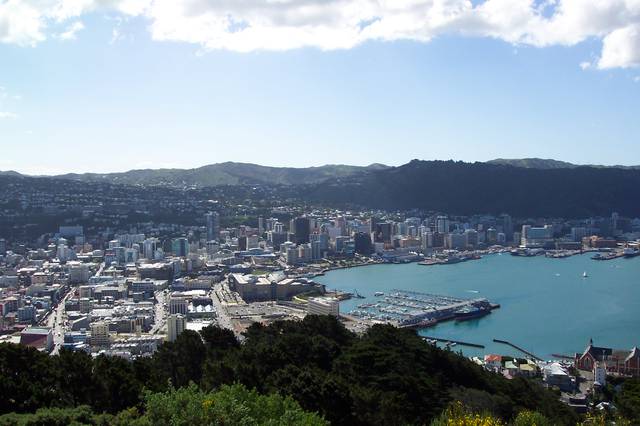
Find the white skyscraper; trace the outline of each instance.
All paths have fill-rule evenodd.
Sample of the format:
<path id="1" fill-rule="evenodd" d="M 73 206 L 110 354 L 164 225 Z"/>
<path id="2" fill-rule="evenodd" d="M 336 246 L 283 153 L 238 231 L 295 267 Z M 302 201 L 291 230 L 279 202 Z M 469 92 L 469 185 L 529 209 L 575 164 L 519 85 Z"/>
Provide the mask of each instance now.
<path id="1" fill-rule="evenodd" d="M 186 320 L 184 316 L 179 314 L 170 315 L 167 320 L 167 326 L 168 330 L 167 337 L 169 342 L 174 342 L 181 333 L 185 330 L 186 326 Z"/>

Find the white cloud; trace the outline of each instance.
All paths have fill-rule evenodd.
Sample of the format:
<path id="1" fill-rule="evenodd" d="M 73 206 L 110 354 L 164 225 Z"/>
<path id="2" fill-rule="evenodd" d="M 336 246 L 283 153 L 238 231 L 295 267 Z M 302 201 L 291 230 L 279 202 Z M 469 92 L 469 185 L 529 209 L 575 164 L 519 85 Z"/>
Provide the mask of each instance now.
<path id="1" fill-rule="evenodd" d="M 4 111 L 0 111 L 0 119 L 16 119 L 19 117 L 16 113 Z"/>
<path id="2" fill-rule="evenodd" d="M 579 65 L 581 69 L 586 70 L 592 67 L 592 63 L 587 61 L 583 61 L 585 62 L 581 62 Z"/>
<path id="3" fill-rule="evenodd" d="M 87 13 L 100 10 L 115 11 L 124 16 L 144 16 L 148 21 L 152 38 L 161 41 L 187 42 L 199 45 L 203 50 L 220 49 L 243 52 L 258 50 L 284 50 L 305 47 L 313 47 L 325 50 L 350 48 L 369 40 L 391 41 L 396 40 L 411 40 L 427 42 L 435 37 L 452 34 L 473 37 L 490 37 L 514 44 L 541 47 L 556 45 L 571 46 L 591 38 L 602 40 L 603 48 L 600 57 L 589 63 L 601 69 L 640 66 L 640 0 L 487 0 L 476 2 L 469 0 L 7 0 L 0 4 L 0 42 L 33 45 L 46 39 L 49 28 L 78 18 Z M 121 35 L 116 27 L 114 41 Z"/>
<path id="4" fill-rule="evenodd" d="M 604 38 L 601 58 L 598 62 L 598 67 L 602 69 L 613 68 L 626 68 L 640 65 L 640 23 L 630 25 L 613 31 Z"/>
<path id="5" fill-rule="evenodd" d="M 84 24 L 80 21 L 76 21 L 69 25 L 64 32 L 59 34 L 58 37 L 61 40 L 75 40 L 77 33 L 85 28 Z"/>

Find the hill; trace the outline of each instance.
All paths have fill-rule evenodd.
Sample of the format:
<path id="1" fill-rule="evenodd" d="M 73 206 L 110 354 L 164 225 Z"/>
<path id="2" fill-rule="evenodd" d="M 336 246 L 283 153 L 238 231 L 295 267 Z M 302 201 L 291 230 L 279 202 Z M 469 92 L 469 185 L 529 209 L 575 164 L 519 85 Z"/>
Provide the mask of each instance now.
<path id="1" fill-rule="evenodd" d="M 134 170 L 118 173 L 97 174 L 93 173 L 60 175 L 55 177 L 86 182 L 105 182 L 129 185 L 152 185 L 174 187 L 210 187 L 226 185 L 259 184 L 290 185 L 319 183 L 327 180 L 351 176 L 365 172 L 384 169 L 388 167 L 380 164 L 373 164 L 365 167 L 344 165 L 328 165 L 306 168 L 270 167 L 247 163 L 225 162 L 192 169 L 154 169 Z"/>
<path id="2" fill-rule="evenodd" d="M 610 215 L 613 210 L 632 217 L 640 216 L 640 170 L 628 169 L 584 167 L 548 169 L 527 168 L 483 163 L 470 163 L 447 161 L 424 161 L 414 160 L 402 166 L 373 172 L 307 188 L 302 196 L 309 201 L 328 204 L 364 206 L 368 208 L 397 209 L 406 210 L 414 208 L 458 214 L 491 213 L 507 213 L 519 217 L 551 217 L 558 216 L 572 218 Z"/>
<path id="3" fill-rule="evenodd" d="M 506 165 L 525 168 L 543 169 L 547 170 L 549 169 L 572 168 L 582 167 L 603 168 L 632 169 L 640 169 L 640 166 L 627 166 L 615 165 L 611 166 L 597 165 L 579 165 L 567 162 L 550 159 L 533 158 L 513 159 L 504 159 L 500 158 L 485 162 L 488 164 L 499 165 Z"/>
<path id="4" fill-rule="evenodd" d="M 142 357 L 130 362 L 118 357 L 92 356 L 83 352 L 62 351 L 59 355 L 49 356 L 32 348 L 4 343 L 0 345 L 0 415 L 11 413 L 32 413 L 43 408 L 69 408 L 86 406 L 95 413 L 117 414 L 132 407 L 144 406 L 144 416 L 150 417 L 150 424 L 212 424 L 198 421 L 182 422 L 178 416 L 196 416 L 202 409 L 204 400 L 213 400 L 208 406 L 223 416 L 230 411 L 215 403 L 224 401 L 249 408 L 261 405 L 269 398 L 247 393 L 246 389 L 253 389 L 261 395 L 278 395 L 296 400 L 296 405 L 275 396 L 271 418 L 282 418 L 283 411 L 293 411 L 301 419 L 315 412 L 333 425 L 428 425 L 454 401 L 462 401 L 465 406 L 477 412 L 486 412 L 505 420 L 513 419 L 522 410 L 535 410 L 558 425 L 575 424 L 578 419 L 574 412 L 558 400 L 558 394 L 544 388 L 538 383 L 521 378 L 510 380 L 485 370 L 462 356 L 429 345 L 413 331 L 378 324 L 359 336 L 351 333 L 334 317 L 308 316 L 300 321 L 277 321 L 267 326 L 256 323 L 246 330 L 244 344 L 239 344 L 232 332 L 211 325 L 198 332 L 188 330 L 182 333 L 175 342 L 163 344 L 152 357 Z M 247 422 L 241 424 L 314 424 L 292 421 L 287 422 Z M 208 393 L 217 389 L 222 390 L 228 397 Z M 243 385 L 235 391 L 225 385 Z M 245 408 L 244 415 L 254 417 Z M 162 421 L 176 417 L 174 421 Z"/>
<path id="5" fill-rule="evenodd" d="M 487 164 L 498 165 L 506 165 L 525 168 L 546 169 L 571 168 L 579 167 L 577 165 L 567 162 L 550 159 L 531 158 L 515 159 L 507 159 L 499 158 L 493 160 L 487 161 Z"/>

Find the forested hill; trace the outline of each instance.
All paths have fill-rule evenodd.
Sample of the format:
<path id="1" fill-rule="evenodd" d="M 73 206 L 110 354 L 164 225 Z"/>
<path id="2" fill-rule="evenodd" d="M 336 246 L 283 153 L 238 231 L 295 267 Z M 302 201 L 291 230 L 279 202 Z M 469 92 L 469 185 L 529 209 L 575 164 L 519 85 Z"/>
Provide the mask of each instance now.
<path id="1" fill-rule="evenodd" d="M 609 215 L 614 211 L 633 217 L 640 216 L 640 170 L 612 168 L 579 167 L 551 169 L 547 170 L 481 163 L 470 163 L 447 161 L 424 161 L 414 160 L 402 166 L 373 172 L 306 188 L 303 195 L 309 201 L 339 205 L 354 205 L 387 209 L 408 209 L 417 208 L 459 214 L 490 213 L 508 213 L 517 217 L 556 216 L 570 218 Z"/>
<path id="2" fill-rule="evenodd" d="M 508 422 L 524 410 L 535 411 L 558 425 L 575 424 L 578 419 L 574 412 L 558 400 L 558 394 L 545 389 L 538 383 L 520 378 L 511 380 L 487 371 L 463 357 L 427 344 L 414 331 L 379 325 L 373 327 L 361 336 L 351 334 L 336 318 L 309 316 L 301 321 L 278 321 L 268 326 L 253 324 L 245 334 L 246 340 L 240 345 L 231 331 L 210 326 L 200 332 L 184 331 L 174 343 L 164 343 L 153 356 L 129 362 L 121 358 L 100 356 L 93 358 L 86 353 L 62 351 L 60 355 L 50 356 L 19 345 L 0 344 L 0 424 L 22 424 L 8 421 L 20 415 L 7 413 L 32 413 L 41 408 L 67 408 L 85 406 L 89 412 L 128 416 L 128 422 L 111 420 L 108 424 L 274 424 L 321 424 L 303 413 L 315 413 L 335 425 L 428 425 L 456 400 L 475 412 L 487 412 Z M 280 418 L 280 422 L 226 422 L 216 415 L 217 421 L 202 422 L 202 418 L 218 413 L 225 416 L 229 413 L 224 404 L 232 399 L 257 409 L 256 404 L 267 404 L 259 412 Z M 297 404 L 265 400 L 246 393 L 246 389 L 254 389 L 261 394 L 293 398 Z M 285 411 L 312 422 L 282 421 Z M 175 395 L 172 390 L 190 386 L 191 390 Z M 151 422 L 137 422 L 138 414 L 150 418 Z M 200 413 L 206 400 L 210 409 L 208 413 Z M 230 384 L 241 384 L 244 388 L 228 389 Z M 235 415 L 249 414 L 239 406 Z M 166 420 L 179 416 L 192 421 Z"/>
<path id="3" fill-rule="evenodd" d="M 499 158 L 487 162 L 488 164 L 501 165 L 509 165 L 517 167 L 544 169 L 573 168 L 580 167 L 608 168 L 631 169 L 640 169 L 640 166 L 628 166 L 616 165 L 612 166 L 596 165 L 580 165 L 552 159 L 531 158 L 513 159 L 507 159 Z"/>
<path id="4" fill-rule="evenodd" d="M 327 165 L 316 167 L 299 168 L 285 167 L 270 167 L 247 163 L 226 162 L 214 164 L 192 169 L 153 169 L 133 170 L 125 172 L 100 174 L 96 173 L 74 174 L 68 174 L 55 176 L 59 179 L 68 179 L 85 182 L 101 182 L 114 184 L 156 186 L 163 186 L 176 188 L 191 187 L 203 188 L 227 185 L 258 184 L 291 185 L 319 183 L 331 179 L 346 177 L 371 171 L 384 169 L 388 167 L 380 164 L 373 164 L 364 167 L 345 165 Z"/>

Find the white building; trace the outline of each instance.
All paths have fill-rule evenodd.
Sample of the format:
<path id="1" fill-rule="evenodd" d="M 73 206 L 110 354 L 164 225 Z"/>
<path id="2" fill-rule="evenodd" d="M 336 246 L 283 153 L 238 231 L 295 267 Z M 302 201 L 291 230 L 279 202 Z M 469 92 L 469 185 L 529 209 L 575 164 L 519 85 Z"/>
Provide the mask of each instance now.
<path id="1" fill-rule="evenodd" d="M 167 320 L 167 328 L 168 330 L 167 334 L 167 338 L 169 342 L 174 342 L 181 333 L 185 330 L 186 326 L 186 320 L 184 316 L 179 314 L 170 315 Z"/>
<path id="2" fill-rule="evenodd" d="M 172 296 L 169 303 L 169 310 L 170 314 L 182 314 L 186 315 L 188 308 L 188 302 L 186 298 L 182 297 L 176 297 Z"/>
<path id="3" fill-rule="evenodd" d="M 90 275 L 90 265 L 88 264 L 77 262 L 68 262 L 69 272 L 69 283 L 74 284 L 84 283 L 88 282 Z"/>
<path id="4" fill-rule="evenodd" d="M 594 366 L 593 372 L 594 380 L 594 385 L 605 386 L 606 384 L 606 380 L 607 372 L 606 367 L 603 363 L 596 362 Z"/>
<path id="5" fill-rule="evenodd" d="M 339 303 L 338 299 L 329 297 L 318 297 L 314 298 L 310 298 L 308 302 L 307 311 L 308 315 L 326 315 L 339 316 Z"/>

